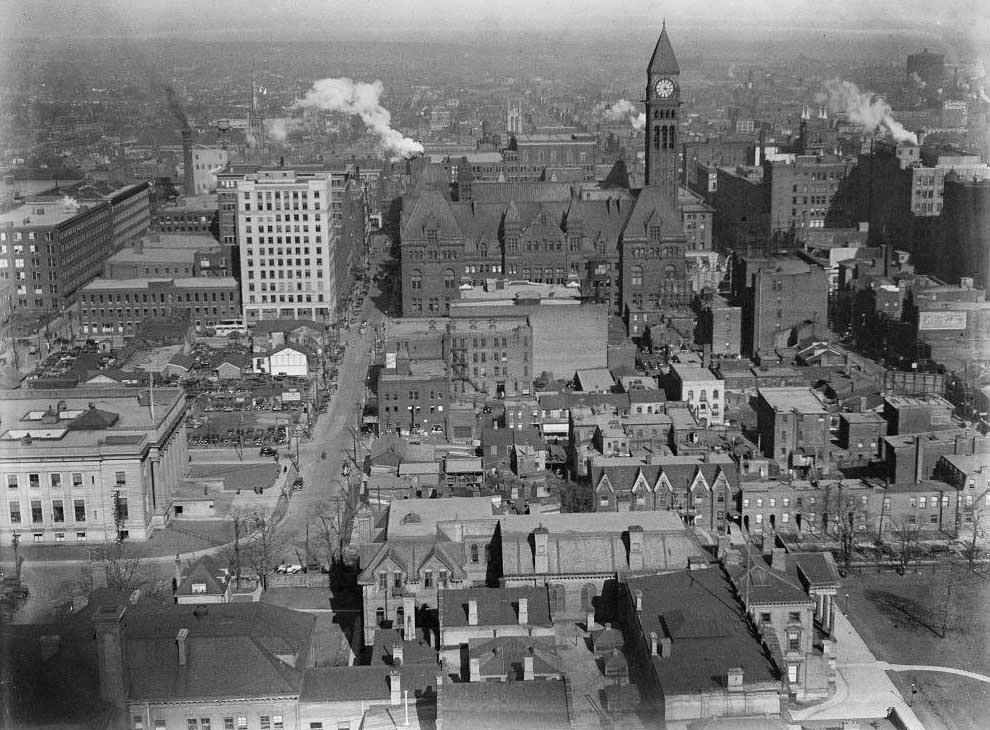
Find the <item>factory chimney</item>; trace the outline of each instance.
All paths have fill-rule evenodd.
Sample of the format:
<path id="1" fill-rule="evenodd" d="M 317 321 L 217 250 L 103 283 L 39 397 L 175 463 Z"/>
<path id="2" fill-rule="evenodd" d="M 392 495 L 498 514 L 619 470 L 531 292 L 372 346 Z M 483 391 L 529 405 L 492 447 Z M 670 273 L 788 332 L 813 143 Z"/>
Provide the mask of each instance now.
<path id="1" fill-rule="evenodd" d="M 192 141 L 192 131 L 188 126 L 184 126 L 181 133 L 182 139 L 184 170 L 184 195 L 191 196 L 195 195 L 195 188 L 193 164 Z"/>

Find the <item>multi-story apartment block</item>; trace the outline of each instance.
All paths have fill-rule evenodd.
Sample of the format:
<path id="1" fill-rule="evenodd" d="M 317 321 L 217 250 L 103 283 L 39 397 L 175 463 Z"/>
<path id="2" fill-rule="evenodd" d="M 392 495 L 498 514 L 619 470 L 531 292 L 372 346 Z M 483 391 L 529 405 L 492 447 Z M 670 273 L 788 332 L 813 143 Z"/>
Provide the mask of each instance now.
<path id="1" fill-rule="evenodd" d="M 782 465 L 806 468 L 820 466 L 827 462 L 830 445 L 830 416 L 813 389 L 800 387 L 782 387 L 778 388 L 759 388 L 756 407 L 758 432 L 762 441 L 763 453 Z"/>
<path id="2" fill-rule="evenodd" d="M 106 541 L 120 537 L 142 541 L 169 520 L 173 492 L 183 477 L 188 460 L 184 420 L 186 401 L 182 390 L 162 388 L 151 391 L 135 389 L 78 389 L 47 391 L 9 391 L 0 393 L 0 468 L 4 481 L 0 522 L 0 540 L 9 545 L 12 535 L 18 534 L 24 542 L 50 543 Z"/>
<path id="3" fill-rule="evenodd" d="M 778 255 L 768 257 L 746 256 L 735 258 L 733 276 L 733 292 L 736 301 L 742 308 L 742 352 L 755 356 L 789 344 L 796 327 L 813 326 L 817 335 L 827 332 L 828 314 L 828 272 L 822 265 L 798 255 Z"/>
<path id="4" fill-rule="evenodd" d="M 84 334 L 99 338 L 121 338 L 133 335 L 141 321 L 148 318 L 161 318 L 184 313 L 197 331 L 205 327 L 213 327 L 224 320 L 240 318 L 240 290 L 236 281 L 230 277 L 179 277 L 175 278 L 94 279 L 79 291 L 81 327 Z"/>
<path id="5" fill-rule="evenodd" d="M 113 250 L 113 211 L 110 202 L 102 201 L 81 206 L 71 200 L 41 199 L 27 202 L 10 211 L 0 214 L 0 285 L 10 293 L 13 310 L 36 314 L 59 311 L 75 294 L 76 290 L 101 272 L 104 262 Z"/>
<path id="6" fill-rule="evenodd" d="M 447 364 L 442 360 L 398 360 L 395 367 L 382 370 L 378 380 L 378 412 L 380 433 L 386 433 L 393 430 L 397 433 L 430 432 L 445 433 L 450 381 Z"/>
<path id="7" fill-rule="evenodd" d="M 671 369 L 671 386 L 668 395 L 671 399 L 685 402 L 699 423 L 705 426 L 719 426 L 725 424 L 725 393 L 724 382 L 707 368 L 693 365 L 675 364 Z"/>
<path id="8" fill-rule="evenodd" d="M 266 319 L 306 319 L 327 322 L 335 315 L 337 302 L 336 247 L 337 243 L 331 196 L 331 174 L 327 172 L 298 172 L 286 169 L 265 169 L 236 180 L 237 202 L 237 243 L 240 253 L 242 299 L 246 321 L 251 323 Z"/>
<path id="9" fill-rule="evenodd" d="M 476 392 L 498 397 L 527 395 L 531 392 L 534 375 L 532 367 L 533 353 L 533 333 L 527 318 L 492 319 L 451 320 L 448 325 L 452 386 L 452 394 L 468 394 Z"/>

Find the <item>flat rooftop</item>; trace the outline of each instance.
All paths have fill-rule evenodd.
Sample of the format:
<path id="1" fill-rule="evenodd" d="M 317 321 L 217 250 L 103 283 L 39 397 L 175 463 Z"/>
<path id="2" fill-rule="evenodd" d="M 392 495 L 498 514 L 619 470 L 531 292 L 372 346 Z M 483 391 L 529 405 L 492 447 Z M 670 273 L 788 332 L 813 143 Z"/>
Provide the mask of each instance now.
<path id="1" fill-rule="evenodd" d="M 682 382 L 692 381 L 690 382 L 705 381 L 717 381 L 720 379 L 707 368 L 695 365 L 685 364 L 675 364 L 671 366 Z"/>
<path id="2" fill-rule="evenodd" d="M 94 202 L 87 205 L 77 205 L 67 200 L 40 200 L 28 202 L 0 215 L 0 226 L 35 227 L 51 227 L 62 223 L 91 208 L 109 204 L 102 202 Z"/>
<path id="3" fill-rule="evenodd" d="M 825 413 L 825 408 L 812 389 L 805 387 L 792 387 L 764 388 L 760 387 L 757 391 L 771 407 L 778 411 L 798 411 L 802 413 Z"/>
<path id="4" fill-rule="evenodd" d="M 441 499 L 393 500 L 389 507 L 387 526 L 387 539 L 417 537 L 432 537 L 436 535 L 437 524 L 443 522 L 459 522 L 494 519 L 494 511 L 491 499 L 486 497 L 450 497 Z"/>
<path id="5" fill-rule="evenodd" d="M 135 289 L 139 290 L 152 288 L 152 284 L 170 284 L 176 289 L 239 289 L 238 285 L 235 279 L 231 277 L 192 277 L 170 278 L 159 278 L 108 279 L 98 278 L 94 279 L 82 288 L 82 292 L 124 289 Z"/>

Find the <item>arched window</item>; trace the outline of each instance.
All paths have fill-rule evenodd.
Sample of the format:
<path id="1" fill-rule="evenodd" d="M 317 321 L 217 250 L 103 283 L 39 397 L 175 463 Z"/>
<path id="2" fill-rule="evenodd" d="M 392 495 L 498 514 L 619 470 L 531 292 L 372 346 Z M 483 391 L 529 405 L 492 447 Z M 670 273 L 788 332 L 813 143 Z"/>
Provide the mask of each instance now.
<path id="1" fill-rule="evenodd" d="M 376 625 L 381 627 L 384 622 L 385 618 L 385 611 L 383 607 L 378 607 L 376 610 Z"/>
<path id="2" fill-rule="evenodd" d="M 400 634 L 404 635 L 405 621 L 404 607 L 400 605 L 396 610 L 396 618 L 395 627 L 399 630 Z"/>
<path id="3" fill-rule="evenodd" d="M 445 269 L 443 274 L 444 278 L 444 289 L 453 289 L 456 287 L 455 276 L 455 272 L 451 269 Z"/>
<path id="4" fill-rule="evenodd" d="M 550 587 L 550 602 L 552 612 L 559 613 L 566 610 L 566 598 L 564 586 L 560 585 L 554 585 Z"/>
<path id="5" fill-rule="evenodd" d="M 472 563 L 479 563 L 479 549 L 477 544 L 472 544 L 470 547 L 470 558 Z"/>
<path id="6" fill-rule="evenodd" d="M 418 269 L 412 271 L 410 275 L 410 285 L 411 289 L 422 289 L 422 272 Z"/>
<path id="7" fill-rule="evenodd" d="M 631 266 L 630 279 L 630 286 L 642 286 L 643 282 L 643 267 L 638 265 Z"/>
<path id="8" fill-rule="evenodd" d="M 660 150 L 661 146 L 661 128 L 659 125 L 654 127 L 653 144 L 654 149 Z"/>

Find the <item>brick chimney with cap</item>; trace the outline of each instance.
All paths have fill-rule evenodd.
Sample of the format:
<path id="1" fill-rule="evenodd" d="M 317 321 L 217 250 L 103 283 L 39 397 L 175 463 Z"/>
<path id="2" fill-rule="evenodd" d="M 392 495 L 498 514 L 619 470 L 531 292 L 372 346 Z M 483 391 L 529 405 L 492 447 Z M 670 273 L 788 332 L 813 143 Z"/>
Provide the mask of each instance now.
<path id="1" fill-rule="evenodd" d="M 393 669 L 389 675 L 390 699 L 390 704 L 396 706 L 401 704 L 401 674 L 397 669 Z"/>
<path id="2" fill-rule="evenodd" d="M 474 598 L 467 601 L 468 617 L 468 624 L 472 626 L 478 625 L 478 602 Z"/>
<path id="3" fill-rule="evenodd" d="M 771 550 L 771 568 L 776 571 L 786 572 L 786 551 L 784 548 L 776 547 Z"/>
<path id="4" fill-rule="evenodd" d="M 177 633 L 176 639 L 178 658 L 178 663 L 180 667 L 185 667 L 188 663 L 188 643 L 187 643 L 189 631 L 187 628 L 180 628 Z"/>
<path id="5" fill-rule="evenodd" d="M 518 602 L 518 625 L 525 625 L 529 623 L 528 604 L 528 598 L 520 598 Z"/>

